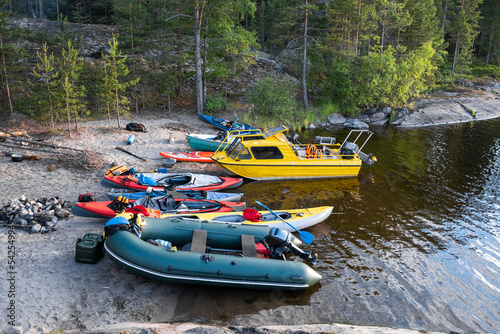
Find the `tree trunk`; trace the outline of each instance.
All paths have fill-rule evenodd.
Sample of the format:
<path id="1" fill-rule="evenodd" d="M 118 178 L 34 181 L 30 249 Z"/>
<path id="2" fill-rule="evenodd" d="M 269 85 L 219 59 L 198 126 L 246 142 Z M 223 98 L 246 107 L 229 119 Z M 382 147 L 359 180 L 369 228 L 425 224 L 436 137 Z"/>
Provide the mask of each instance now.
<path id="1" fill-rule="evenodd" d="M 209 12 L 207 8 L 207 12 L 205 14 L 205 35 L 203 39 L 203 58 L 202 75 L 203 79 L 202 81 L 203 87 L 202 92 L 203 90 L 203 104 L 205 107 L 207 100 L 207 85 L 206 70 L 208 63 L 207 57 L 208 53 L 207 35 L 208 33 L 208 20 Z"/>
<path id="2" fill-rule="evenodd" d="M 355 47 L 355 55 L 358 56 L 359 54 L 359 42 L 360 28 L 360 24 L 361 6 L 361 0 L 358 0 L 358 7 L 357 26 L 356 30 Z"/>
<path id="3" fill-rule="evenodd" d="M 201 23 L 203 12 L 204 5 L 197 1 L 195 6 L 194 15 L 194 30 L 193 28 L 195 44 L 194 46 L 195 60 L 195 71 L 196 93 L 196 104 L 198 113 L 203 113 L 203 98 L 201 62 L 200 39 Z"/>
<path id="4" fill-rule="evenodd" d="M 118 128 L 121 128 L 120 123 L 120 119 L 119 104 L 119 100 L 118 89 L 115 89 L 115 94 L 116 110 L 117 120 Z"/>
<path id="5" fill-rule="evenodd" d="M 39 9 L 40 19 L 43 19 L 43 0 L 39 0 Z"/>
<path id="6" fill-rule="evenodd" d="M 67 116 L 68 128 L 69 136 L 71 139 L 71 133 L 70 118 L 70 114 L 69 105 L 67 101 L 66 104 L 66 108 Z M 68 94 L 66 97 L 66 100 L 68 100 Z"/>
<path id="7" fill-rule="evenodd" d="M 307 93 L 306 76 L 307 70 L 306 72 L 307 62 L 307 36 L 308 14 L 308 10 L 307 8 L 308 4 L 308 0 L 305 0 L 305 4 L 306 8 L 305 7 L 304 22 L 303 47 L 302 64 L 302 85 L 303 101 L 305 109 L 308 109 L 308 98 Z"/>
<path id="8" fill-rule="evenodd" d="M 131 4 L 129 4 L 129 14 L 130 30 L 131 50 L 132 69 L 133 77 L 136 78 L 135 53 L 134 50 L 134 40 L 133 29 L 133 25 L 132 16 L 133 18 Z M 134 93 L 134 98 L 136 114 L 138 114 L 138 102 L 137 85 L 134 85 L 133 89 Z"/>
<path id="9" fill-rule="evenodd" d="M 263 48 L 264 42 L 264 6 L 264 0 L 261 0 L 261 17 L 260 42 L 261 48 Z"/>
<path id="10" fill-rule="evenodd" d="M 488 65 L 490 53 L 491 51 L 491 47 L 493 36 L 494 26 L 494 22 L 492 19 L 490 30 L 490 34 L 488 44 L 488 49 L 486 54 L 485 65 Z"/>
<path id="11" fill-rule="evenodd" d="M 9 103 L 10 110 L 10 114 L 13 115 L 14 114 L 13 109 L 12 102 L 8 80 L 6 66 L 5 59 L 5 55 L 3 51 L 3 38 L 0 30 L 0 47 L 2 48 L 1 57 L 2 55 L 3 70 L 5 78 L 6 89 Z"/>
<path id="12" fill-rule="evenodd" d="M 451 77 L 453 78 L 454 76 L 455 68 L 459 51 L 459 42 L 460 32 L 457 32 L 457 37 L 455 49 L 453 59 L 451 73 Z"/>

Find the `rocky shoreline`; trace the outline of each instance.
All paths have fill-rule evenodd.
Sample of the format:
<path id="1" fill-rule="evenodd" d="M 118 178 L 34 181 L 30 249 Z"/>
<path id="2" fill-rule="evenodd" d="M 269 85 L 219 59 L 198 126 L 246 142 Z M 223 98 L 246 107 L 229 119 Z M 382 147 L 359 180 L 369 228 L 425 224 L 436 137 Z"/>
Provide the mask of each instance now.
<path id="1" fill-rule="evenodd" d="M 391 107 L 375 108 L 370 108 L 363 114 L 355 118 L 346 118 L 339 114 L 332 114 L 328 116 L 328 124 L 321 124 L 320 126 L 327 128 L 341 125 L 346 128 L 365 130 L 373 126 L 394 126 L 404 128 L 432 126 L 452 124 L 481 120 L 485 120 L 495 118 L 500 116 L 500 83 L 494 81 L 485 86 L 479 86 L 474 89 L 470 89 L 465 94 L 443 92 L 432 94 L 414 101 L 415 106 L 413 109 L 403 108 L 395 108 L 393 111 Z"/>

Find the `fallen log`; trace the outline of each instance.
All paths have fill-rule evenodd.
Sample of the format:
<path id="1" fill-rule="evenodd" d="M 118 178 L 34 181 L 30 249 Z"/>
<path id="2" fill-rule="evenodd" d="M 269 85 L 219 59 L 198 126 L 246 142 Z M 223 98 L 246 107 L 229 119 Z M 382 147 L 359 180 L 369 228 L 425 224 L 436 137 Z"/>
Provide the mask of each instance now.
<path id="1" fill-rule="evenodd" d="M 130 155 L 135 157 L 146 162 L 148 161 L 144 158 L 136 155 L 126 150 L 121 147 L 116 147 L 114 148 Z"/>
<path id="2" fill-rule="evenodd" d="M 0 141 L 0 146 L 4 146 L 8 147 L 17 148 L 23 149 L 30 150 L 47 153 L 58 154 L 63 154 L 63 152 L 47 150 L 42 148 L 36 148 L 28 146 L 12 145 L 14 144 L 2 143 Z"/>
<path id="3" fill-rule="evenodd" d="M 0 129 L 0 135 L 2 132 L 11 136 L 16 137 L 25 138 L 22 136 L 26 136 L 30 138 L 33 138 L 25 132 L 24 131 L 20 131 L 12 133 L 5 130 Z M 40 139 L 34 138 L 35 139 L 39 140 Z"/>
<path id="4" fill-rule="evenodd" d="M 35 141 L 22 138 L 20 138 L 16 141 L 21 142 L 25 142 L 34 144 L 39 145 L 51 147 L 55 149 L 65 149 L 77 151 L 84 152 L 84 150 L 82 150 L 70 147 L 61 146 L 53 144 L 42 142 Z M 13 138 L 11 137 L 0 135 L 0 138 L 9 139 L 7 140 L 13 141 Z"/>

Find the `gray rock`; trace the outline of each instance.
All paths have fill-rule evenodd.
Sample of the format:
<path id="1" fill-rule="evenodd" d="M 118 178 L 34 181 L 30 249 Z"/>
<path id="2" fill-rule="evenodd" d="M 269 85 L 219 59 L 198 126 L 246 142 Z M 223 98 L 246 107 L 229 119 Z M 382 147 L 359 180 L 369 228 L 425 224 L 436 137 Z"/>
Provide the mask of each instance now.
<path id="1" fill-rule="evenodd" d="M 382 120 L 386 118 L 388 116 L 383 112 L 377 112 L 377 113 L 370 115 L 370 117 L 369 118 L 371 123 L 377 122 Z"/>
<path id="2" fill-rule="evenodd" d="M 385 125 L 390 122 L 390 118 L 385 118 L 383 119 L 369 123 L 372 125 L 378 126 Z"/>
<path id="3" fill-rule="evenodd" d="M 408 108 L 397 108 L 395 109 L 396 115 L 396 117 L 397 119 L 401 117 L 407 116 L 409 113 L 407 109 Z"/>
<path id="4" fill-rule="evenodd" d="M 28 216 L 29 215 L 29 211 L 27 209 L 23 208 L 18 211 L 19 216 L 23 218 Z"/>
<path id="5" fill-rule="evenodd" d="M 406 116 L 404 116 L 399 118 L 398 118 L 391 122 L 390 124 L 396 126 L 398 126 L 402 124 L 406 118 Z"/>
<path id="6" fill-rule="evenodd" d="M 359 121 L 360 120 L 354 119 L 353 120 L 349 120 L 343 124 L 343 127 L 346 128 L 362 130 L 365 130 L 369 128 L 369 126 L 367 123 Z"/>
<path id="7" fill-rule="evenodd" d="M 475 85 L 472 82 L 467 79 L 463 78 L 460 78 L 454 81 L 454 83 L 458 85 L 460 85 L 466 87 L 472 87 Z"/>
<path id="8" fill-rule="evenodd" d="M 380 109 L 380 112 L 382 112 L 387 115 L 391 114 L 392 113 L 392 109 L 389 107 L 384 107 Z"/>
<path id="9" fill-rule="evenodd" d="M 362 122 L 369 123 L 370 123 L 370 116 L 366 114 L 361 114 L 360 116 L 356 117 L 356 119 Z"/>
<path id="10" fill-rule="evenodd" d="M 343 116 L 337 113 L 333 113 L 327 116 L 327 118 L 329 123 L 332 124 L 343 124 L 346 122 L 346 118 Z"/>
<path id="11" fill-rule="evenodd" d="M 312 123 L 310 123 L 308 127 L 308 130 L 312 130 L 316 129 L 316 126 Z"/>
<path id="12" fill-rule="evenodd" d="M 55 215 L 60 218 L 65 218 L 69 217 L 70 213 L 67 209 L 60 209 L 55 212 Z"/>
<path id="13" fill-rule="evenodd" d="M 39 224 L 34 224 L 36 225 L 32 226 L 31 231 L 33 233 L 37 233 L 41 231 L 42 226 Z"/>
<path id="14" fill-rule="evenodd" d="M 378 112 L 378 109 L 376 108 L 368 108 L 367 110 L 368 114 L 374 114 Z"/>
<path id="15" fill-rule="evenodd" d="M 55 223 L 51 221 L 47 221 L 45 224 L 45 225 L 48 229 L 52 229 L 54 228 L 56 224 Z"/>

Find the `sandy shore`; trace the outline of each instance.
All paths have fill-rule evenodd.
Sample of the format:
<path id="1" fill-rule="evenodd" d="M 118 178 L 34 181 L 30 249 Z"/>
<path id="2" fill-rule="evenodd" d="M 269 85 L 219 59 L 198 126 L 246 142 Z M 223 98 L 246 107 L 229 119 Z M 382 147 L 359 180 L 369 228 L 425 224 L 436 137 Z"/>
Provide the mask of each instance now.
<path id="1" fill-rule="evenodd" d="M 204 308 L 204 312 L 220 318 L 228 310 L 235 306 L 230 303 L 212 308 L 208 293 L 201 296 L 193 293 L 197 299 L 185 301 L 187 296 L 196 289 L 144 279 L 120 269 L 105 257 L 97 265 L 79 264 L 74 261 L 76 239 L 89 232 L 102 233 L 103 220 L 71 217 L 59 221 L 56 231 L 46 234 L 32 234 L 21 229 L 11 230 L 6 227 L 0 228 L 1 258 L 1 302 L 0 333 L 229 333 L 288 333 L 292 332 L 313 333 L 421 333 L 423 331 L 333 324 L 298 326 L 273 326 L 278 324 L 246 324 L 242 327 L 213 326 L 200 319 L 182 317 L 188 309 Z M 19 153 L 40 155 L 41 160 L 33 161 L 12 162 L 8 156 L 0 156 L 0 205 L 26 194 L 28 198 L 57 196 L 68 200 L 77 201 L 78 195 L 89 192 L 95 194 L 98 200 L 106 200 L 106 190 L 98 184 L 102 176 L 112 163 L 126 164 L 140 171 L 154 170 L 163 166 L 160 151 L 188 149 L 183 130 L 202 133 L 218 132 L 196 119 L 194 114 L 180 115 L 166 114 L 152 119 L 136 119 L 122 120 L 122 127 L 131 120 L 145 124 L 148 133 L 134 133 L 117 129 L 115 120 L 111 129 L 107 128 L 107 121 L 94 121 L 81 124 L 81 132 L 71 138 L 64 136 L 53 136 L 52 141 L 58 145 L 90 150 L 99 153 L 103 163 L 100 170 L 73 170 L 43 154 L 25 150 Z M 220 173 L 219 168 L 211 164 L 197 164 L 197 171 L 211 174 Z M 193 164 L 177 163 L 174 171 L 192 171 Z M 120 151 L 115 147 L 122 147 L 148 161 L 144 161 Z M 124 145 L 131 133 L 137 137 L 131 146 Z M 15 247 L 15 256 L 8 256 L 8 245 Z M 490 113 L 491 118 L 500 116 L 500 109 L 497 104 L 494 114 Z M 9 233 L 14 234 L 15 238 L 8 239 Z M 253 311 L 237 310 L 241 314 Z M 56 169 L 48 171 L 52 163 Z M 174 143 L 169 142 L 170 137 L 174 139 Z M 171 323 L 180 319 L 181 323 Z"/>

